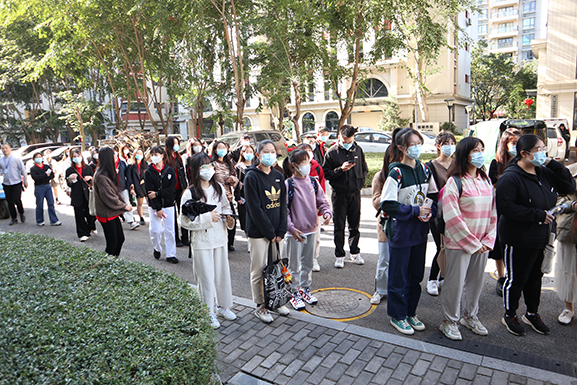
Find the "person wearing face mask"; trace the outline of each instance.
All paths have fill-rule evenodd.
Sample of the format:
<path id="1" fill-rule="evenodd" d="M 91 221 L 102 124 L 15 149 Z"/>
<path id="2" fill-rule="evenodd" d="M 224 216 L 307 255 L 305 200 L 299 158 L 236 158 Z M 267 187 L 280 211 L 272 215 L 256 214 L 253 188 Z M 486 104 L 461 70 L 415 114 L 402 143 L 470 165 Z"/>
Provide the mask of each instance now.
<path id="1" fill-rule="evenodd" d="M 211 156 L 216 173 L 215 176 L 218 182 L 224 186 L 226 195 L 231 205 L 231 210 L 235 213 L 233 202 L 234 194 L 234 190 L 239 181 L 236 175 L 235 163 L 229 155 L 228 147 L 226 143 L 220 141 L 216 141 L 213 146 Z M 231 229 L 228 230 L 228 249 L 230 252 L 235 251 L 234 244 L 234 239 L 236 231 L 236 225 Z"/>
<path id="2" fill-rule="evenodd" d="M 188 231 L 180 228 L 178 221 L 178 214 L 180 207 L 178 203 L 186 186 L 188 185 L 186 177 L 186 172 L 183 160 L 179 152 L 180 146 L 179 139 L 171 136 L 166 139 L 165 144 L 165 148 L 164 163 L 173 169 L 176 175 L 175 198 L 175 214 L 174 218 L 175 222 L 174 225 L 176 244 L 177 247 L 189 246 L 189 242 Z"/>
<path id="3" fill-rule="evenodd" d="M 75 149 L 70 152 L 73 164 L 67 169 L 65 175 L 70 191 L 71 204 L 74 208 L 75 221 L 77 234 L 81 242 L 87 241 L 92 233 L 97 234 L 95 222 L 97 218 L 89 214 L 89 205 L 90 189 L 92 186 L 92 179 L 94 174 L 92 168 L 85 163 L 80 150 Z"/>
<path id="4" fill-rule="evenodd" d="M 119 151 L 118 145 L 113 147 L 115 154 L 115 166 L 119 177 L 120 183 L 121 193 L 124 198 L 126 204 L 131 206 L 129 188 L 132 183 L 130 179 L 130 175 L 128 171 L 128 165 L 123 156 L 122 151 Z M 134 220 L 134 216 L 132 211 L 125 212 L 123 217 L 129 225 L 131 230 L 134 230 L 139 227 L 139 223 Z M 124 149 L 126 147 L 121 147 Z"/>
<path id="5" fill-rule="evenodd" d="M 56 205 L 60 205 L 62 203 L 59 201 L 58 188 L 58 182 L 60 178 L 60 174 L 57 166 L 57 162 L 51 157 L 52 150 L 48 149 L 43 152 L 44 158 L 44 163 L 50 166 L 51 169 L 55 176 L 49 182 L 52 189 Z"/>
<path id="6" fill-rule="evenodd" d="M 519 137 L 516 147 L 517 154 L 509 163 L 497 184 L 496 194 L 497 198 L 497 209 L 500 216 L 498 227 L 499 239 L 505 244 L 504 253 L 506 276 L 503 292 L 505 312 L 502 322 L 512 334 L 520 336 L 526 333 L 516 314 L 522 293 L 526 306 L 526 311 L 521 320 L 539 334 L 549 334 L 549 329 L 544 323 L 538 313 L 543 273 L 541 271 L 545 246 L 549 243 L 550 235 L 556 231 L 554 216 L 547 211 L 556 205 L 558 196 L 573 193 L 577 187 L 568 169 L 558 162 L 546 156 L 547 145 L 537 136 L 532 134 L 526 134 Z"/>
<path id="7" fill-rule="evenodd" d="M 340 130 L 338 145 L 331 147 L 326 153 L 323 168 L 324 173 L 332 188 L 332 195 L 335 253 L 335 268 L 344 268 L 345 252 L 344 248 L 345 234 L 345 222 L 349 223 L 349 245 L 350 253 L 349 257 L 352 262 L 359 265 L 363 265 L 364 261 L 360 254 L 359 242 L 360 238 L 359 230 L 361 210 L 361 197 L 360 192 L 364 185 L 368 172 L 368 168 L 363 151 L 354 141 L 354 135 L 357 129 L 350 125 L 343 125 Z"/>
<path id="8" fill-rule="evenodd" d="M 457 322 L 479 335 L 485 336 L 489 333 L 477 317 L 479 304 L 488 252 L 493 249 L 495 243 L 497 218 L 495 196 L 492 185 L 484 170 L 484 144 L 479 138 L 466 137 L 457 145 L 454 160 L 448 172 L 448 179 L 442 193 L 442 207 L 445 224 L 445 251 L 447 255 L 445 277 L 441 298 L 444 320 L 440 327 L 441 332 L 448 338 L 454 340 L 462 340 Z M 461 181 L 461 189 L 457 186 L 456 177 Z M 463 309 L 461 313 L 461 301 Z"/>
<path id="9" fill-rule="evenodd" d="M 241 230 L 244 231 L 247 238 L 246 229 L 246 203 L 244 191 L 244 180 L 247 170 L 252 164 L 254 157 L 254 148 L 250 145 L 244 146 L 240 154 L 239 162 L 235 165 L 236 171 L 236 175 L 239 181 L 234 192 L 234 198 L 238 206 L 238 214 Z M 247 251 L 250 253 L 250 244 Z"/>
<path id="10" fill-rule="evenodd" d="M 139 148 L 135 150 L 132 163 L 128 170 L 130 183 L 130 194 L 136 197 L 137 208 L 137 212 L 140 218 L 139 226 L 140 224 L 142 226 L 146 224 L 143 214 L 143 203 L 147 193 L 146 193 L 144 177 L 145 172 L 148 167 L 148 163 L 144 159 L 144 155 L 142 149 Z"/>
<path id="11" fill-rule="evenodd" d="M 419 132 L 411 128 L 404 128 L 395 132 L 390 146 L 388 175 L 381 192 L 380 207 L 386 218 L 384 229 L 389 246 L 389 269 L 387 309 L 391 325 L 400 332 L 407 335 L 414 334 L 414 330 L 423 331 L 425 326 L 417 317 L 416 312 L 421 292 L 421 282 L 424 275 L 426 250 L 430 219 L 436 216 L 437 209 L 436 202 L 438 190 L 427 166 L 419 161 L 423 139 Z"/>
<path id="12" fill-rule="evenodd" d="M 285 182 L 287 193 L 287 224 L 286 245 L 289 258 L 289 270 L 293 278 L 291 285 L 293 295 L 290 302 L 295 310 L 302 310 L 306 308 L 306 304 L 315 305 L 318 301 L 310 291 L 314 254 L 317 242 L 318 230 L 318 215 L 322 216 L 324 225 L 329 223 L 332 216 L 330 207 L 323 191 L 319 184 L 318 180 L 310 176 L 311 165 L 309 153 L 301 149 L 294 149 L 283 163 L 284 173 L 289 177 Z"/>
<path id="13" fill-rule="evenodd" d="M 176 256 L 175 221 L 175 197 L 176 175 L 174 169 L 168 165 L 164 163 L 165 153 L 164 149 L 159 146 L 154 146 L 150 152 L 151 158 L 151 163 L 146 170 L 144 177 L 149 209 L 149 232 L 153 248 L 153 257 L 158 260 L 161 256 L 162 249 L 161 242 L 162 236 L 164 233 L 166 252 L 166 261 L 175 264 L 179 262 Z"/>
<path id="14" fill-rule="evenodd" d="M 269 244 L 280 244 L 287 231 L 287 210 L 286 189 L 283 174 L 272 167 L 277 161 L 276 147 L 271 140 L 265 140 L 258 144 L 256 164 L 248 168 L 244 181 L 244 185 L 246 201 L 246 230 L 249 238 L 251 261 L 251 288 L 253 301 L 258 305 L 254 315 L 264 323 L 271 323 L 274 319 L 265 306 L 263 286 L 263 270 L 267 262 Z M 284 305 L 277 309 L 279 315 L 287 316 L 290 312 Z"/>
<path id="15" fill-rule="evenodd" d="M 38 226 L 44 226 L 44 211 L 43 213 L 44 199 L 47 203 L 49 216 L 51 226 L 60 226 L 61 223 L 58 219 L 54 206 L 54 200 L 51 188 L 50 183 L 55 177 L 52 167 L 48 164 L 44 164 L 44 160 L 40 152 L 36 152 L 33 156 L 34 164 L 30 169 L 30 175 L 34 181 L 35 185 L 34 193 L 36 198 L 36 222 Z"/>
<path id="16" fill-rule="evenodd" d="M 199 287 L 199 294 L 208 307 L 210 312 L 212 326 L 217 329 L 220 325 L 217 316 L 221 316 L 227 320 L 236 320 L 236 316 L 230 309 L 233 303 L 230 271 L 228 257 L 226 230 L 234 227 L 234 218 L 231 214 L 230 203 L 226 195 L 224 186 L 217 181 L 211 158 L 205 154 L 196 154 L 191 158 L 192 173 L 189 188 L 184 191 L 180 202 L 181 206 L 190 200 L 204 202 L 217 207 L 211 211 L 201 214 L 192 221 L 187 215 L 182 215 L 180 220 L 182 227 L 191 231 L 191 247 L 193 251 L 193 271 Z"/>
<path id="17" fill-rule="evenodd" d="M 91 156 L 92 160 L 89 164 L 89 165 L 93 170 L 95 173 L 98 166 L 99 160 L 99 149 L 97 148 L 95 148 L 91 150 Z"/>
<path id="18" fill-rule="evenodd" d="M 321 126 L 318 130 L 316 141 L 316 145 L 313 149 L 314 158 L 320 165 L 324 165 L 324 160 L 328 145 L 327 142 L 329 138 L 329 131 L 327 127 Z"/>
<path id="19" fill-rule="evenodd" d="M 131 153 L 130 148 L 126 145 L 122 145 L 124 146 L 121 146 L 119 153 L 121 159 L 129 165 L 131 160 Z"/>
<path id="20" fill-rule="evenodd" d="M 516 149 L 516 145 L 519 137 L 519 133 L 509 130 L 505 130 L 501 136 L 495 157 L 491 162 L 489 168 L 488 175 L 495 189 L 499 179 L 503 173 L 507 165 L 517 154 Z M 488 258 L 495 260 L 497 277 L 496 288 L 496 295 L 503 297 L 503 286 L 505 282 L 505 264 L 503 258 L 503 250 L 504 246 L 497 235 L 494 248 L 489 253 Z"/>
<path id="21" fill-rule="evenodd" d="M 436 136 L 435 143 L 438 157 L 426 164 L 432 175 L 439 190 L 443 188 L 447 180 L 447 172 L 453 161 L 452 157 L 456 148 L 456 140 L 454 136 L 451 132 L 442 131 Z M 439 295 L 439 288 L 443 280 L 443 276 L 439 266 L 438 259 L 443 247 L 443 239 L 444 235 L 438 230 L 436 220 L 429 220 L 430 230 L 436 245 L 436 252 L 432 262 L 429 277 L 427 284 L 427 292 L 431 295 L 435 296 Z"/>
<path id="22" fill-rule="evenodd" d="M 234 150 L 230 151 L 229 156 L 232 161 L 236 163 L 240 162 L 239 161 L 241 152 L 244 147 L 251 145 L 251 139 L 249 135 L 243 135 L 240 140 L 238 145 Z"/>

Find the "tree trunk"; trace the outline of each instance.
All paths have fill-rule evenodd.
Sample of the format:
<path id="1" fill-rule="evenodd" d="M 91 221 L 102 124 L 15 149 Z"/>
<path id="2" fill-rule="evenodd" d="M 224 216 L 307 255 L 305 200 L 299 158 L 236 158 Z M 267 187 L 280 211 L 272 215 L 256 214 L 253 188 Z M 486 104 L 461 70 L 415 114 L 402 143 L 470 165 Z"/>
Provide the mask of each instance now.
<path id="1" fill-rule="evenodd" d="M 356 31 L 355 45 L 354 62 L 353 74 L 351 79 L 351 83 L 346 93 L 347 95 L 346 101 L 344 107 L 343 107 L 341 102 L 341 115 L 339 119 L 338 126 L 339 130 L 345 123 L 348 118 L 351 114 L 353 110 L 355 104 L 358 86 L 359 65 L 360 55 L 360 46 L 363 35 L 362 31 L 359 26 Z M 359 12 L 357 18 L 360 19 L 363 17 L 361 12 Z M 340 93 L 337 93 L 340 99 Z"/>
<path id="2" fill-rule="evenodd" d="M 299 124 L 299 119 L 302 101 L 302 99 L 298 86 L 297 82 L 293 81 L 293 87 L 295 94 L 295 113 L 292 117 L 292 121 L 294 125 L 295 133 L 297 139 L 297 143 L 301 143 Z"/>
<path id="3" fill-rule="evenodd" d="M 86 147 L 85 144 L 85 134 L 83 121 L 82 116 L 80 111 L 77 107 L 74 114 L 79 124 L 80 135 L 81 139 L 81 151 L 84 152 Z"/>

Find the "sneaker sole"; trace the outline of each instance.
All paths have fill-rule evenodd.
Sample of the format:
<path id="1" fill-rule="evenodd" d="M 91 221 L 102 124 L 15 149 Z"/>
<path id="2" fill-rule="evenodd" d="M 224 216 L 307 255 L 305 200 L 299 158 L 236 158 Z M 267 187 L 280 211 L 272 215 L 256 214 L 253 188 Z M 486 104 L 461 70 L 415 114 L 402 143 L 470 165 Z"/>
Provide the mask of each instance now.
<path id="1" fill-rule="evenodd" d="M 416 331 L 423 331 L 427 328 L 426 327 L 423 323 L 422 326 L 416 326 L 412 324 L 409 321 L 409 326 L 410 324 L 412 328 Z"/>
<path id="2" fill-rule="evenodd" d="M 229 321 L 233 321 L 237 319 L 237 318 L 235 315 L 234 318 L 228 317 L 227 317 L 222 314 L 217 313 L 217 316 L 221 317 Z"/>
<path id="3" fill-rule="evenodd" d="M 519 336 L 524 336 L 525 334 L 525 332 L 524 332 L 520 334 L 515 332 L 510 329 L 506 322 L 504 318 L 501 319 L 502 324 L 504 324 L 509 332 L 514 335 Z"/>
<path id="4" fill-rule="evenodd" d="M 291 303 L 291 307 L 292 306 L 294 310 L 298 311 L 305 310 L 306 308 L 306 306 L 298 307 L 297 307 Z"/>
<path id="5" fill-rule="evenodd" d="M 414 329 L 410 328 L 412 329 L 406 330 L 399 327 L 395 324 L 394 324 L 391 319 L 390 323 L 394 328 L 403 334 L 408 335 L 413 335 L 414 333 Z"/>
<path id="6" fill-rule="evenodd" d="M 266 324 L 269 324 L 273 322 L 274 320 L 275 319 L 268 321 L 270 320 L 265 320 L 255 313 L 255 317 L 258 319 L 262 322 Z"/>
<path id="7" fill-rule="evenodd" d="M 524 323 L 531 327 L 534 331 L 542 335 L 547 335 L 548 333 L 549 332 L 544 332 L 539 330 L 527 319 L 525 315 L 523 315 L 521 319 L 522 319 L 523 323 Z"/>
<path id="8" fill-rule="evenodd" d="M 432 296 L 438 296 L 439 294 L 438 290 L 435 294 L 435 292 L 431 292 L 427 290 L 427 293 Z"/>
<path id="9" fill-rule="evenodd" d="M 478 330 L 475 328 L 470 327 L 468 324 L 461 319 L 460 322 L 460 324 L 470 330 L 474 333 L 478 335 L 484 336 L 488 335 L 488 331 L 482 332 Z"/>
<path id="10" fill-rule="evenodd" d="M 460 341 L 462 340 L 462 336 L 452 336 L 446 333 L 441 325 L 439 328 L 443 335 L 448 338 L 455 341 Z"/>

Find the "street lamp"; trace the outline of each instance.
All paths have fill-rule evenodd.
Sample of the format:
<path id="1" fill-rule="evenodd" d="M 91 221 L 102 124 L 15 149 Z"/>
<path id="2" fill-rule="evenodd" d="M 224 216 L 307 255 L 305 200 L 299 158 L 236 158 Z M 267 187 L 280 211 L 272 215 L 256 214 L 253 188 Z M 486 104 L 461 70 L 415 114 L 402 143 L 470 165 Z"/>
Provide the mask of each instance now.
<path id="1" fill-rule="evenodd" d="M 467 129 L 469 128 L 471 119 L 471 115 L 470 115 L 473 108 L 472 104 L 465 107 L 465 108 L 467 112 Z"/>
<path id="2" fill-rule="evenodd" d="M 452 119 L 451 111 L 453 107 L 455 99 L 453 98 L 448 98 L 443 101 L 447 104 L 447 105 L 449 112 L 449 131 L 451 131 L 452 126 L 451 117 Z"/>

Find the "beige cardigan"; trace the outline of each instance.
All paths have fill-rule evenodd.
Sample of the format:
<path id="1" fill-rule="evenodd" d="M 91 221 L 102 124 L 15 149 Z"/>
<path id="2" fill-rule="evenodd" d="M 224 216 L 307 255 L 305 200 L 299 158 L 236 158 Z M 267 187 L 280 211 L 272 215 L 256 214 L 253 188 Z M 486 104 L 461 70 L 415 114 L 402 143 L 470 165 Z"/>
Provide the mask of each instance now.
<path id="1" fill-rule="evenodd" d="M 379 170 L 375 175 L 372 181 L 372 202 L 375 209 L 379 211 L 381 201 L 380 203 L 381 194 L 384 184 L 381 182 L 379 177 L 381 172 Z M 380 218 L 378 217 L 377 222 L 378 242 L 387 242 L 388 240 L 383 230 L 383 226 L 379 222 Z"/>

